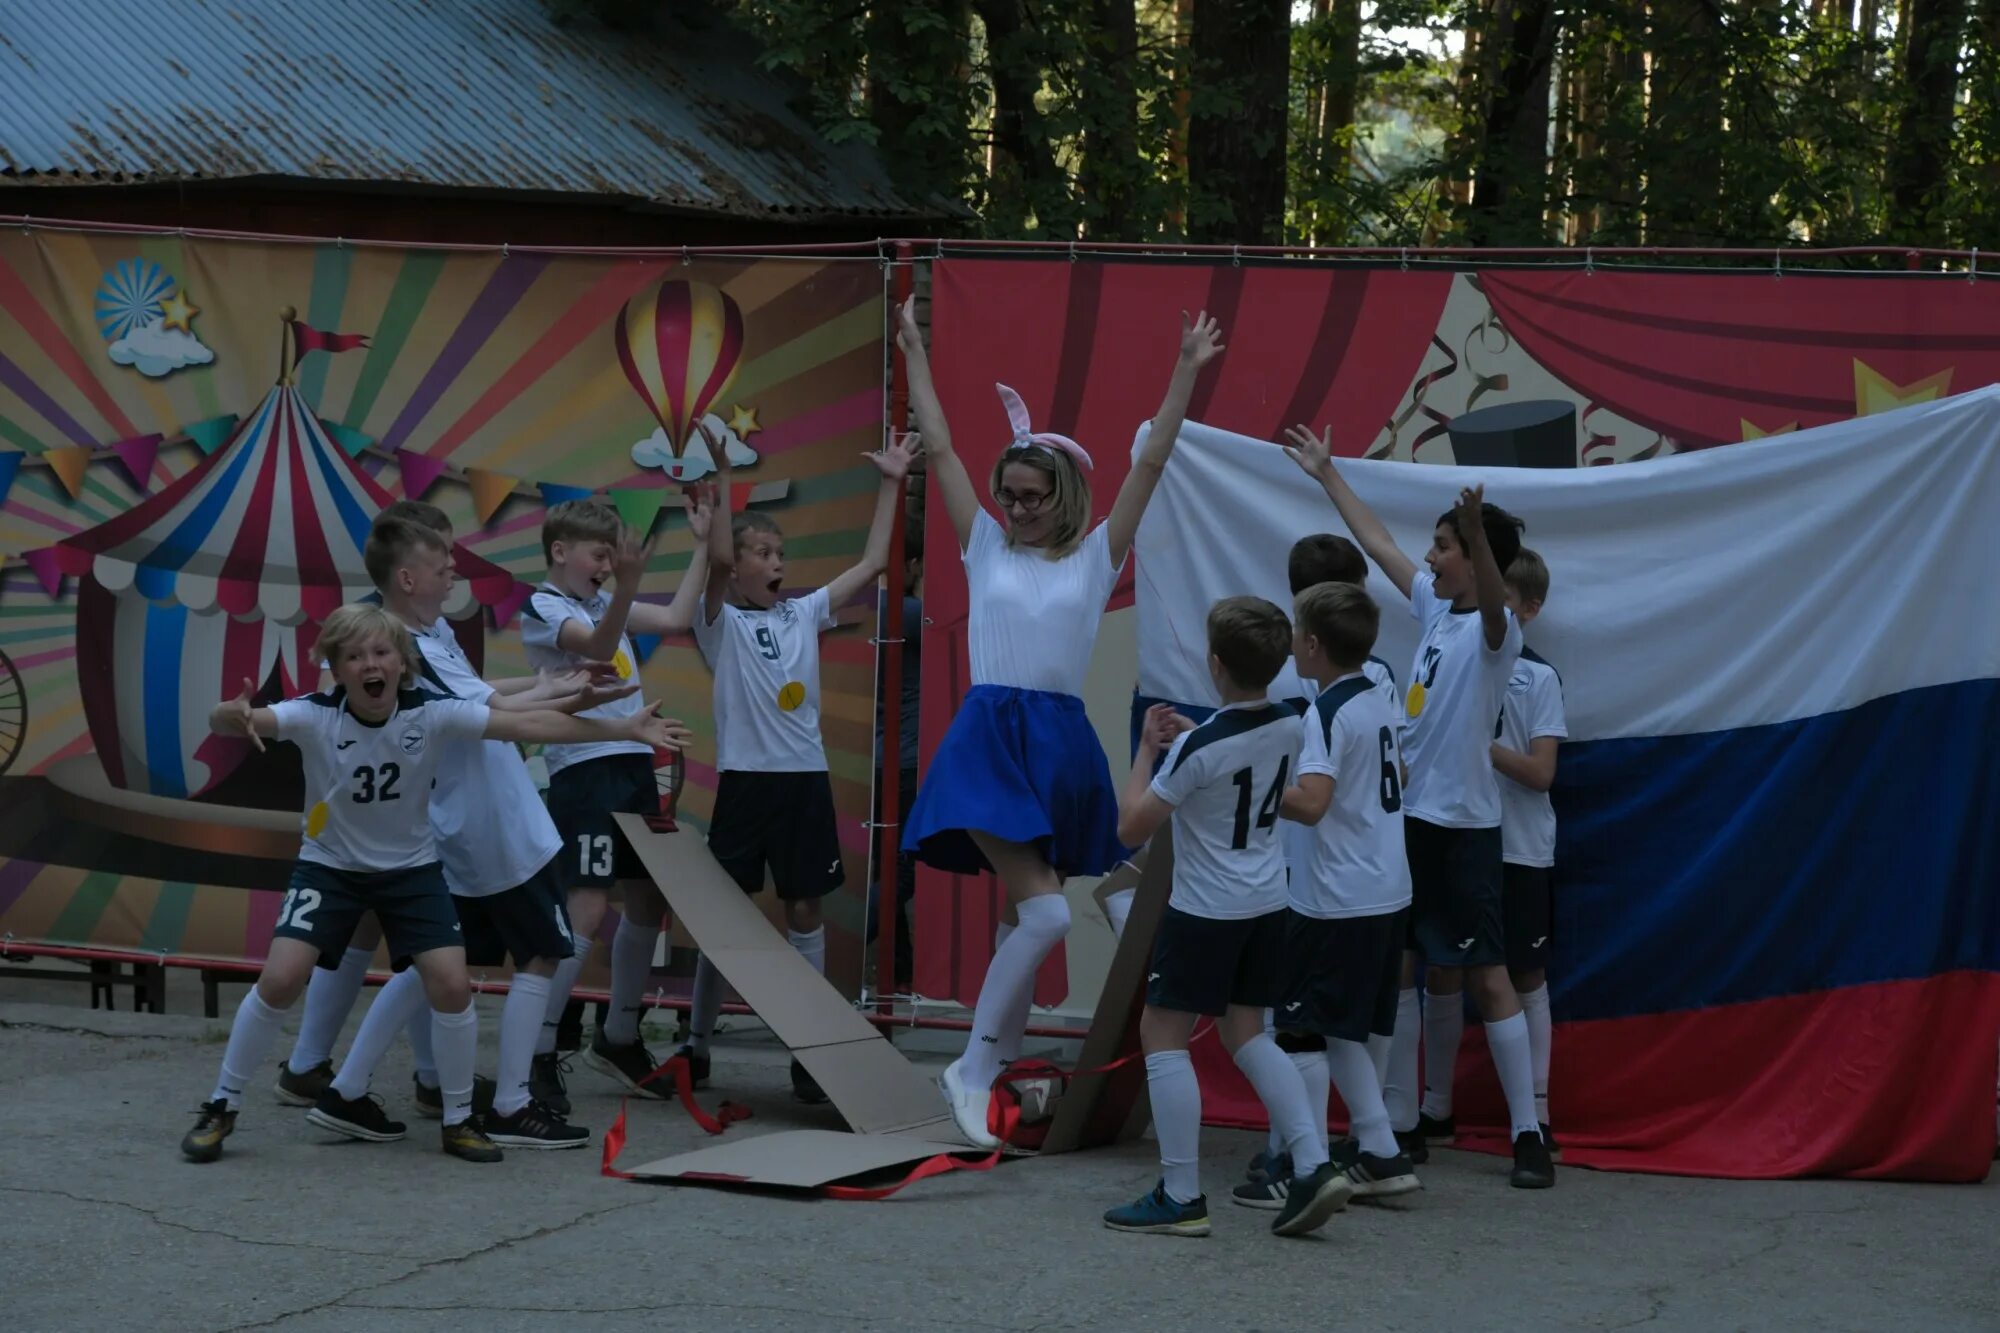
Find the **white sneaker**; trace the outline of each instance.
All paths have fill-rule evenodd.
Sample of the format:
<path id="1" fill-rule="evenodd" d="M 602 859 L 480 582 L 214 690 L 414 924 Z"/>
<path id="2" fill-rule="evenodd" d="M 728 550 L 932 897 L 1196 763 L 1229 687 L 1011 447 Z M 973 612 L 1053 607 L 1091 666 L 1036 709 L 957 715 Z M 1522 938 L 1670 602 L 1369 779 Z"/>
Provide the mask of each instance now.
<path id="1" fill-rule="evenodd" d="M 990 1091 L 976 1092 L 966 1088 L 960 1076 L 961 1061 L 954 1061 L 940 1074 L 939 1085 L 956 1127 L 964 1139 L 975 1147 L 993 1149 L 1000 1147 L 1000 1141 L 987 1127 Z"/>

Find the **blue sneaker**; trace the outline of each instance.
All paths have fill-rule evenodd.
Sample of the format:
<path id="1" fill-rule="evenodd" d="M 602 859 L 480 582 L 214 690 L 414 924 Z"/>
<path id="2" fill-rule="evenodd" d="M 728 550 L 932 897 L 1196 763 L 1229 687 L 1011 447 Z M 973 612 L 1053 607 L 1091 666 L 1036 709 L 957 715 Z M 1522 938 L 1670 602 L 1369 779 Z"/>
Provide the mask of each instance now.
<path id="1" fill-rule="evenodd" d="M 1152 1192 L 1131 1204 L 1108 1211 L 1103 1217 L 1107 1228 L 1127 1232 L 1200 1237 L 1209 1235 L 1210 1225 L 1205 1196 L 1188 1203 L 1181 1203 L 1168 1196 L 1162 1180 Z"/>

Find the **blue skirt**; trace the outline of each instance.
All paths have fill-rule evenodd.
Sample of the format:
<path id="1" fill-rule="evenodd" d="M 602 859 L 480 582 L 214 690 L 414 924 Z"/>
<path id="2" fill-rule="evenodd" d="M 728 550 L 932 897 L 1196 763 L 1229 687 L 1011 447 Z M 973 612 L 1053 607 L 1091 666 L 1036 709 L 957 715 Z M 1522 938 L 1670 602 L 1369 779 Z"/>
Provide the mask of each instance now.
<path id="1" fill-rule="evenodd" d="M 992 869 L 967 833 L 974 830 L 1008 841 L 1034 845 L 1061 876 L 1105 874 L 1129 854 L 1116 838 L 1118 807 L 1108 763 L 1081 700 L 1069 695 L 1003 686 L 975 685 L 968 692 L 929 766 L 904 829 L 903 848 L 925 864 L 953 874 L 979 874 Z"/>

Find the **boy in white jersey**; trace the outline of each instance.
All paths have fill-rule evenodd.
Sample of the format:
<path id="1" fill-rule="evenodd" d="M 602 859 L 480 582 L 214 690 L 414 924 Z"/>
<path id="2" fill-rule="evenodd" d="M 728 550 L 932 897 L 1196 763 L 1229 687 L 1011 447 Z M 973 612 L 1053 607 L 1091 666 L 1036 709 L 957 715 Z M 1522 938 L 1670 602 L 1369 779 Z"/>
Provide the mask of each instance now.
<path id="1" fill-rule="evenodd" d="M 442 1088 L 444 1151 L 474 1161 L 498 1161 L 501 1154 L 472 1121 L 473 1064 L 477 1030 L 459 923 L 439 864 L 427 806 L 439 763 L 452 747 L 486 738 L 550 743 L 616 737 L 677 749 L 689 736 L 684 726 L 640 712 L 618 723 L 594 723 L 547 712 L 505 713 L 412 687 L 421 663 L 407 630 L 378 606 L 346 606 L 327 617 L 316 654 L 331 665 L 336 689 L 262 708 L 253 705 L 254 685 L 212 710 L 210 726 L 219 734 L 292 741 L 302 752 L 309 804 L 303 815 L 303 841 L 264 969 L 237 1012 L 214 1093 L 180 1147 L 192 1161 L 215 1161 L 235 1123 L 247 1084 L 316 963 L 330 968 L 345 950 L 361 915 L 372 911 L 381 922 L 396 965 L 417 967 L 434 1014 L 434 1044 Z"/>
<path id="2" fill-rule="evenodd" d="M 1549 793 L 1556 776 L 1559 745 L 1567 735 L 1561 678 L 1555 669 L 1531 649 L 1524 647 L 1509 684 L 1491 753 L 1502 794 L 1503 909 L 1508 971 L 1529 1025 L 1536 1105 L 1543 1136 L 1553 1155 L 1560 1152 L 1549 1127 L 1548 1084 L 1552 1046 L 1552 1021 L 1546 980 L 1553 918 L 1552 878 L 1558 825 Z M 1539 554 L 1525 547 L 1506 570 L 1507 604 L 1525 630 L 1537 618 L 1548 593 L 1550 573 Z"/>
<path id="3" fill-rule="evenodd" d="M 1402 776 L 1397 708 L 1364 671 L 1379 628 L 1379 611 L 1364 590 L 1350 583 L 1323 583 L 1304 590 L 1295 600 L 1294 655 L 1302 678 L 1324 683 L 1302 718 L 1301 751 L 1294 784 L 1281 799 L 1280 814 L 1311 833 L 1307 855 L 1291 865 L 1287 942 L 1289 981 L 1277 1015 L 1277 1044 L 1295 1063 L 1323 1127 L 1330 1087 L 1337 1087 L 1350 1114 L 1350 1135 L 1332 1150 L 1358 1196 L 1389 1196 L 1420 1188 L 1411 1164 L 1397 1145 L 1383 1100 L 1380 1062 L 1393 1032 L 1410 889 L 1402 816 Z M 1282 1159 L 1235 1190 L 1237 1200 L 1254 1206 L 1276 1207 L 1273 1177 L 1283 1175 Z"/>
<path id="4" fill-rule="evenodd" d="M 548 808 L 574 864 L 568 911 L 577 941 L 577 968 L 590 951 L 615 882 L 622 896 L 622 914 L 611 945 L 610 1008 L 585 1054 L 593 1065 L 641 1096 L 666 1097 L 659 1083 L 644 1084 L 658 1064 L 638 1035 L 642 1000 L 665 910 L 664 899 L 616 827 L 616 813 L 658 814 L 660 805 L 651 752 L 644 746 L 613 742 L 549 746 L 542 754 L 549 773 Z M 611 661 L 622 679 L 637 679 L 639 660 L 628 633 L 672 633 L 677 622 L 668 609 L 635 600 L 653 544 L 625 529 L 613 505 L 596 498 L 561 503 L 549 511 L 541 533 L 550 573 L 523 610 L 522 633 L 529 663 L 540 669 L 564 670 L 592 661 Z M 575 982 L 575 968 L 558 971 L 539 1054 L 552 1066 L 557 1023 Z M 587 716 L 614 719 L 631 711 L 629 699 L 594 710 Z"/>
<path id="5" fill-rule="evenodd" d="M 1267 698 L 1266 690 L 1291 651 L 1291 628 L 1282 610 L 1262 599 L 1236 596 L 1217 603 L 1208 614 L 1209 670 L 1224 705 L 1203 723 L 1182 732 L 1168 705 L 1149 710 L 1132 770 L 1120 798 L 1117 836 L 1124 845 L 1140 845 L 1171 816 L 1175 865 L 1172 890 L 1156 937 L 1140 1031 L 1163 1176 L 1150 1194 L 1104 1215 L 1105 1226 L 1121 1231 L 1192 1236 L 1208 1235 L 1210 1222 L 1199 1179 L 1200 1092 L 1187 1049 L 1199 1015 L 1217 1018 L 1220 1037 L 1280 1128 L 1297 1173 L 1273 1184 L 1276 1234 L 1299 1235 L 1323 1225 L 1352 1196 L 1352 1185 L 1327 1158 L 1324 1100 L 1315 1113 L 1297 1070 L 1264 1031 L 1263 1009 L 1280 998 L 1285 979 L 1286 886 L 1284 861 L 1274 830 L 1300 742 L 1296 712 Z"/>
<path id="6" fill-rule="evenodd" d="M 1511 1183 L 1522 1189 L 1553 1186 L 1553 1165 L 1536 1116 L 1527 1023 L 1506 971 L 1502 919 L 1500 795 L 1490 756 L 1492 728 L 1522 644 L 1519 626 L 1506 604 L 1501 569 L 1519 553 L 1521 522 L 1483 499 L 1483 487 L 1467 488 L 1435 525 L 1424 572 L 1398 548 L 1384 525 L 1353 491 L 1330 460 L 1330 437 L 1294 426 L 1286 452 L 1324 489 L 1361 547 L 1406 598 L 1423 629 L 1405 698 L 1404 760 L 1409 770 L 1404 802 L 1406 844 L 1413 888 L 1411 950 L 1405 961 L 1405 981 L 1414 982 L 1414 951 L 1420 950 L 1429 964 L 1425 1032 L 1426 1062 L 1433 1070 L 1452 1067 L 1462 1024 L 1463 987 L 1468 983 L 1485 1022 L 1488 1044 L 1508 1104 L 1514 1161 Z M 1453 1133 L 1446 1109 L 1414 1126 L 1421 1139 L 1447 1142 Z M 1399 1022 L 1396 1045 L 1415 1040 Z"/>
<path id="7" fill-rule="evenodd" d="M 862 559 L 823 587 L 800 596 L 785 597 L 783 531 L 769 515 L 748 511 L 709 526 L 709 573 L 694 627 L 696 642 L 714 677 L 718 781 L 707 842 L 718 863 L 747 894 L 761 892 L 768 871 L 786 913 L 789 942 L 822 975 L 826 956 L 821 899 L 844 883 L 837 819 L 820 724 L 819 635 L 835 626 L 837 610 L 874 585 L 887 564 L 888 547 L 903 484 L 915 455 L 915 437 L 906 436 L 867 456 L 882 475 Z M 722 1000 L 722 978 L 705 956 L 698 963 L 691 1004 L 689 1044 L 682 1049 L 697 1085 L 708 1078 L 710 1041 Z M 802 1064 L 791 1061 L 794 1096 L 810 1105 L 828 1099 Z M 710 437 L 720 494 L 729 495 L 731 473 L 726 449 Z"/>

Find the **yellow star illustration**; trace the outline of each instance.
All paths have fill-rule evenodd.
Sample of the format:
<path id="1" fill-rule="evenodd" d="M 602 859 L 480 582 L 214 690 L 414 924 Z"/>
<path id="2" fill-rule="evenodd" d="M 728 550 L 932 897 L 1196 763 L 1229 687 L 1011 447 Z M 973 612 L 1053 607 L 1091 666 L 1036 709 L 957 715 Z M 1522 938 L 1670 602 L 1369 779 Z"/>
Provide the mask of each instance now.
<path id="1" fill-rule="evenodd" d="M 1741 439 L 1746 442 L 1757 439 L 1796 432 L 1799 424 L 1795 421 L 1788 422 L 1783 425 L 1767 430 L 1759 427 L 1747 419 L 1739 418 L 1742 434 Z"/>
<path id="2" fill-rule="evenodd" d="M 757 409 L 737 404 L 734 409 L 727 423 L 730 430 L 741 440 L 762 429 L 757 419 Z"/>
<path id="3" fill-rule="evenodd" d="M 190 324 L 193 317 L 199 313 L 199 308 L 192 305 L 187 299 L 184 292 L 177 291 L 166 299 L 162 304 L 163 319 L 162 329 L 178 329 L 184 332 L 191 332 Z"/>
<path id="4" fill-rule="evenodd" d="M 1866 416 L 1906 406 L 1933 401 L 1948 394 L 1953 369 L 1948 368 L 1905 385 L 1897 385 L 1857 358 L 1854 362 L 1855 392 L 1857 416 Z"/>

